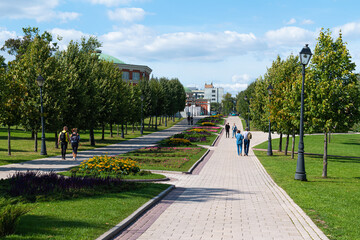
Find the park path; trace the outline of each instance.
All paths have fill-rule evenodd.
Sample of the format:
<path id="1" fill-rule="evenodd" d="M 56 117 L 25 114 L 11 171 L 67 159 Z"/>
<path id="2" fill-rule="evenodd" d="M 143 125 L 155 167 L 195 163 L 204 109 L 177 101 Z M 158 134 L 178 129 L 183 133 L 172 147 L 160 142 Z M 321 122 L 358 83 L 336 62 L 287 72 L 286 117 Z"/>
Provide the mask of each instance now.
<path id="1" fill-rule="evenodd" d="M 149 146 L 154 146 L 159 141 L 191 127 L 187 124 L 187 120 L 184 119 L 173 127 L 136 138 L 132 139 L 108 146 L 85 151 L 78 152 L 77 161 L 72 160 L 71 148 L 68 147 L 66 158 L 68 160 L 62 160 L 61 155 L 14 164 L 5 165 L 0 167 L 0 179 L 8 178 L 11 175 L 18 171 L 26 171 L 30 170 L 39 171 L 62 171 L 70 168 L 70 167 L 79 165 L 82 161 L 90 158 L 97 155 L 116 155 L 121 154 L 141 148 Z M 199 118 L 194 118 L 195 123 Z"/>
<path id="2" fill-rule="evenodd" d="M 152 209 L 145 214 L 115 239 L 129 239 L 150 240 L 173 239 L 191 240 L 203 239 L 207 240 L 234 239 L 254 240 L 269 239 L 279 240 L 306 239 L 328 239 L 311 220 L 269 176 L 250 148 L 249 156 L 237 156 L 234 138 L 226 138 L 223 134 L 218 145 L 213 151 L 211 156 L 198 175 L 171 174 L 165 173 L 177 187 Z M 266 140 L 269 135 L 259 132 L 253 132 L 253 138 L 251 142 L 251 147 Z M 228 117 L 228 122 L 241 127 L 241 120 L 237 117 Z"/>

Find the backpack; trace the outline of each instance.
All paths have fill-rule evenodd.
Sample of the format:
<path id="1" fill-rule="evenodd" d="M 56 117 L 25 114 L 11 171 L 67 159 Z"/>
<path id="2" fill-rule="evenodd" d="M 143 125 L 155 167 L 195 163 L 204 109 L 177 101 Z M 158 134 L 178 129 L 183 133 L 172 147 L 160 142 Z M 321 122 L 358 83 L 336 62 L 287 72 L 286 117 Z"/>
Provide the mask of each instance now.
<path id="1" fill-rule="evenodd" d="M 66 132 L 63 132 L 63 130 L 60 134 L 60 141 L 62 142 L 66 142 Z"/>
<path id="2" fill-rule="evenodd" d="M 73 133 L 70 138 L 71 143 L 78 143 L 78 141 L 79 139 L 77 134 L 74 135 Z"/>
<path id="3" fill-rule="evenodd" d="M 247 139 L 249 140 L 252 139 L 252 134 L 249 132 L 247 135 Z"/>

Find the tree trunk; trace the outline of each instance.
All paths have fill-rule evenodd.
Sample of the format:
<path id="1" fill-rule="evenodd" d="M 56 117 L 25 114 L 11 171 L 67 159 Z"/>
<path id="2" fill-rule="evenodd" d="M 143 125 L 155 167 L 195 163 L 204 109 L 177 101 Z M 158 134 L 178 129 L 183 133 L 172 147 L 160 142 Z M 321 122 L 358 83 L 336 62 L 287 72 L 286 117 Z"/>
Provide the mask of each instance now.
<path id="1" fill-rule="evenodd" d="M 124 125 L 122 122 L 121 127 L 121 138 L 125 138 L 124 135 Z"/>
<path id="2" fill-rule="evenodd" d="M 282 152 L 282 133 L 280 133 L 279 147 L 279 152 Z"/>
<path id="3" fill-rule="evenodd" d="M 148 127 L 151 128 L 151 123 L 152 117 L 150 116 Z"/>
<path id="4" fill-rule="evenodd" d="M 8 155 L 11 156 L 11 138 L 10 125 L 8 125 Z"/>
<path id="5" fill-rule="evenodd" d="M 134 133 L 134 129 L 135 125 L 133 122 L 132 127 L 132 133 Z"/>
<path id="6" fill-rule="evenodd" d="M 175 122 L 175 114 L 173 114 L 173 122 Z"/>
<path id="7" fill-rule="evenodd" d="M 35 138 L 35 134 L 33 129 L 31 132 L 31 139 L 34 139 Z"/>
<path id="8" fill-rule="evenodd" d="M 295 131 L 293 131 L 292 138 L 292 146 L 291 159 L 294 159 L 295 145 Z"/>
<path id="9" fill-rule="evenodd" d="M 155 115 L 155 130 L 159 129 L 156 127 L 158 126 L 157 115 Z"/>
<path id="10" fill-rule="evenodd" d="M 328 143 L 332 142 L 331 141 L 331 132 L 329 132 L 328 135 Z"/>
<path id="11" fill-rule="evenodd" d="M 100 139 L 104 140 L 105 134 L 105 126 L 106 125 L 102 124 L 102 138 Z"/>
<path id="12" fill-rule="evenodd" d="M 117 137 L 119 137 L 119 124 L 117 124 Z"/>
<path id="13" fill-rule="evenodd" d="M 91 146 L 95 146 L 94 131 L 94 129 L 92 128 L 90 128 L 90 144 Z"/>
<path id="14" fill-rule="evenodd" d="M 58 140 L 58 136 L 56 131 L 55 134 L 55 148 L 58 149 L 59 147 Z"/>
<path id="15" fill-rule="evenodd" d="M 287 155 L 288 151 L 289 139 L 290 135 L 288 133 L 287 135 L 286 142 L 285 151 L 285 155 Z"/>
<path id="16" fill-rule="evenodd" d="M 125 135 L 128 135 L 128 123 L 126 121 L 125 126 Z"/>
<path id="17" fill-rule="evenodd" d="M 37 133 L 38 132 L 34 131 L 34 152 L 37 152 L 38 150 L 37 134 Z"/>
<path id="18" fill-rule="evenodd" d="M 113 126 L 114 125 L 110 124 L 110 137 L 113 138 Z"/>
<path id="19" fill-rule="evenodd" d="M 165 127 L 167 127 L 167 116 L 165 116 Z"/>
<path id="20" fill-rule="evenodd" d="M 323 163 L 323 169 L 322 176 L 323 178 L 327 178 L 327 167 L 328 163 L 327 158 L 327 145 L 328 143 L 327 134 L 325 131 L 324 136 L 324 146 Z"/>

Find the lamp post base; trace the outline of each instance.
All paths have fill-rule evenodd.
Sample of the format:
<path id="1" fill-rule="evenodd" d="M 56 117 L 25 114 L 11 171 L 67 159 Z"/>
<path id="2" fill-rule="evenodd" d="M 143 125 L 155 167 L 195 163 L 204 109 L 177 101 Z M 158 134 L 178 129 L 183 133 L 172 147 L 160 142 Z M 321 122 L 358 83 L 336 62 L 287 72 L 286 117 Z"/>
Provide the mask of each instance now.
<path id="1" fill-rule="evenodd" d="M 306 181 L 307 181 L 306 174 L 307 173 L 296 173 L 295 176 L 295 180 Z"/>

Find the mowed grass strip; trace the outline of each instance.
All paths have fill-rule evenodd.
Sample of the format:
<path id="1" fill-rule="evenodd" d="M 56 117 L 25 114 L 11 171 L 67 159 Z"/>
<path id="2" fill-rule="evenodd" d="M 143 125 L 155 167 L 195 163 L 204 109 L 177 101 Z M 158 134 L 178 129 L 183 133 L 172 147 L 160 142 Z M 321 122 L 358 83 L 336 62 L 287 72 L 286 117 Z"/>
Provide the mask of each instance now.
<path id="1" fill-rule="evenodd" d="M 104 192 L 90 196 L 85 195 L 70 199 L 65 200 L 47 201 L 33 203 L 34 209 L 29 213 L 21 218 L 15 234 L 6 237 L 3 239 L 24 239 L 29 240 L 38 239 L 36 240 L 49 239 L 66 240 L 95 239 L 102 234 L 110 229 L 131 214 L 141 206 L 164 190 L 170 186 L 164 184 L 134 183 L 126 183 L 131 185 L 128 190 L 117 192 Z"/>
<path id="2" fill-rule="evenodd" d="M 201 156 L 205 153 L 207 149 L 196 146 L 190 146 L 186 147 L 153 147 L 142 149 L 124 154 L 120 156 L 129 157 L 138 162 L 139 162 L 141 169 L 156 170 L 181 171 L 188 171 L 195 162 L 199 160 Z"/>
<path id="3" fill-rule="evenodd" d="M 34 141 L 31 137 L 31 132 L 26 132 L 21 129 L 11 128 L 11 156 L 8 155 L 7 128 L 0 128 L 0 166 L 9 164 L 22 162 L 52 156 L 61 155 L 61 148 L 55 148 L 55 133 L 46 132 L 46 140 L 47 156 L 40 155 L 41 147 L 41 133 L 38 133 L 38 152 L 34 152 Z M 140 136 L 140 132 L 135 130 L 133 134 L 132 130 L 132 126 L 128 126 L 128 133 L 122 139 L 121 136 L 117 136 L 117 129 L 115 125 L 113 127 L 113 137 L 110 137 L 110 132 L 109 128 L 106 128 L 105 133 L 105 139 L 101 141 L 102 133 L 100 129 L 95 130 L 95 139 L 96 145 L 95 147 L 90 145 L 88 132 L 80 131 L 81 140 L 79 148 L 79 151 L 83 151 L 106 146 L 135 138 Z M 148 124 L 145 124 L 144 134 L 146 135 L 151 133 L 169 128 L 173 126 L 183 119 L 176 119 L 176 122 L 168 121 L 168 125 L 166 128 L 164 125 L 158 126 L 158 131 L 153 128 L 148 128 Z M 71 153 L 71 148 L 69 145 L 67 152 Z M 145 123 L 149 120 L 148 118 Z M 60 132 L 60 128 L 58 132 Z"/>
<path id="4" fill-rule="evenodd" d="M 322 171 L 322 157 L 309 156 L 305 155 L 305 165 L 308 182 L 294 180 L 296 166 L 297 156 L 292 160 L 289 156 L 285 156 L 281 153 L 274 152 L 274 156 L 267 156 L 267 153 L 262 151 L 255 151 L 255 153 L 267 171 L 278 185 L 284 189 L 290 196 L 320 228 L 330 239 L 345 240 L 353 240 L 360 239 L 360 221 L 359 217 L 360 211 L 360 159 L 332 158 L 328 158 L 328 178 L 324 179 L 321 177 Z M 338 139 L 337 135 L 332 139 Z M 355 148 L 350 146 L 347 148 Z M 354 150 L 349 149 L 350 152 Z M 316 144 L 322 144 L 322 142 Z"/>
<path id="5" fill-rule="evenodd" d="M 331 140 L 328 144 L 328 155 L 345 156 L 349 156 L 360 157 L 360 134 L 331 134 Z M 304 147 L 305 153 L 323 154 L 324 150 L 324 135 L 304 135 Z M 272 142 L 273 149 L 278 149 L 280 139 L 273 139 Z M 255 147 L 257 148 L 266 149 L 268 144 L 267 141 Z M 295 152 L 298 148 L 299 137 L 297 135 L 295 138 Z M 284 152 L 286 140 L 286 136 L 285 135 L 282 142 L 282 149 Z M 289 142 L 289 146 L 288 150 L 290 153 L 291 149 L 292 137 L 290 137 Z"/>

